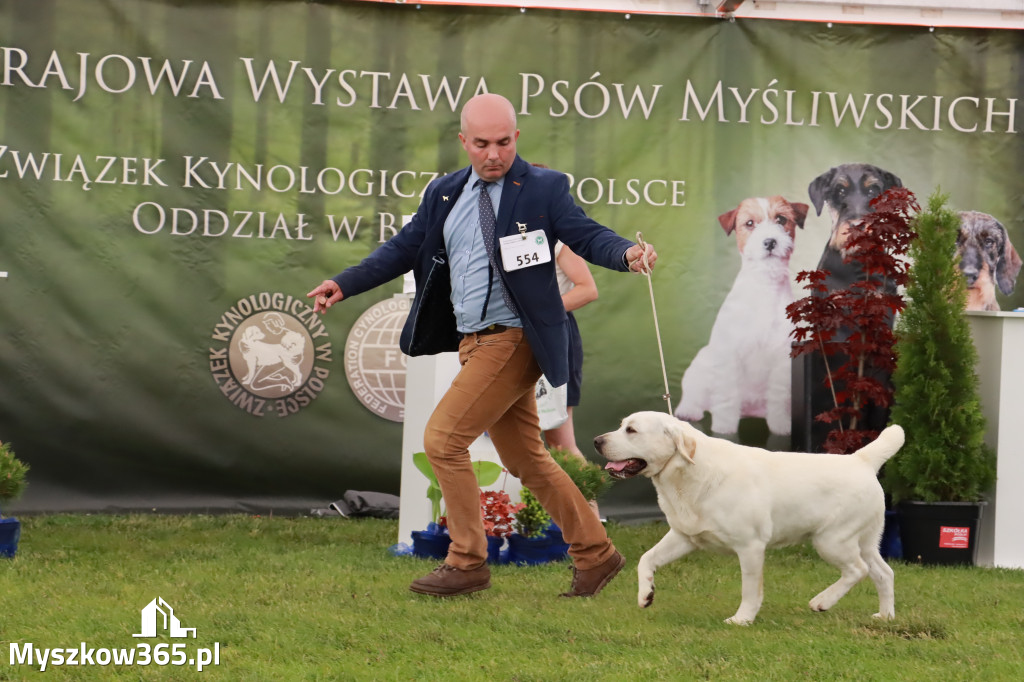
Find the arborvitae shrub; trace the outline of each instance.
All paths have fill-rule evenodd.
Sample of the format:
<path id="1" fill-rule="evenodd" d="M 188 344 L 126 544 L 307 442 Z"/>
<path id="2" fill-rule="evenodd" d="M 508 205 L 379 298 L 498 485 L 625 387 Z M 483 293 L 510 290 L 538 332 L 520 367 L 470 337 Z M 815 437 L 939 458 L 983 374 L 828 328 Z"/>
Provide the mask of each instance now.
<path id="1" fill-rule="evenodd" d="M 895 393 L 890 421 L 903 427 L 907 438 L 904 447 L 884 466 L 883 483 L 895 503 L 901 500 L 940 501 L 979 501 L 995 482 L 995 455 L 984 443 L 986 423 L 981 408 L 976 371 L 977 354 L 965 313 L 966 283 L 956 264 L 955 246 L 960 224 L 959 216 L 945 205 L 948 197 L 937 190 L 929 199 L 927 209 L 915 218 L 915 229 L 919 236 L 908 251 L 913 263 L 905 296 L 907 303 L 895 327 L 897 363 L 892 379 Z"/>

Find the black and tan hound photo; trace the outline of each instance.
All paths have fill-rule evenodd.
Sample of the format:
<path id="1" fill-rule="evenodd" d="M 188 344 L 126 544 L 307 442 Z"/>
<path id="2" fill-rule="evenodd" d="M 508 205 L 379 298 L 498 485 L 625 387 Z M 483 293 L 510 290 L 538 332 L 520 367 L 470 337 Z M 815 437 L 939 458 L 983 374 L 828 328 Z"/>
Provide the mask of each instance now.
<path id="1" fill-rule="evenodd" d="M 862 163 L 847 163 L 832 168 L 813 179 L 808 188 L 809 196 L 818 216 L 826 206 L 831 216 L 831 233 L 817 267 L 828 271 L 832 274 L 825 280 L 829 290 L 846 288 L 860 276 L 860 266 L 855 263 L 844 263 L 845 249 L 851 226 L 856 224 L 866 215 L 873 212 L 870 202 L 890 188 L 903 186 L 900 178 L 891 172 L 870 164 Z"/>

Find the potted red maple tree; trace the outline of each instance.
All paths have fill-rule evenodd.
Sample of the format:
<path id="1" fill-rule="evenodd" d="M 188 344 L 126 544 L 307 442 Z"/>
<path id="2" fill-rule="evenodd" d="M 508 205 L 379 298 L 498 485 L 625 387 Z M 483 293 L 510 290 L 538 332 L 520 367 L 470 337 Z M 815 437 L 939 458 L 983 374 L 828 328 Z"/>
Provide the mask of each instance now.
<path id="1" fill-rule="evenodd" d="M 787 317 L 795 324 L 791 357 L 812 356 L 810 360 L 824 363 L 825 386 L 831 394 L 831 407 L 813 416 L 813 420 L 831 425 L 822 448 L 829 453 L 850 454 L 875 438 L 886 423 L 893 393 L 890 377 L 895 365 L 893 319 L 905 306 L 897 287 L 907 284 L 909 264 L 904 257 L 917 234 L 911 229 L 912 215 L 920 209 L 914 194 L 905 187 L 888 189 L 871 203 L 875 211 L 865 216 L 859 224 L 851 228 L 843 261 L 859 264 L 860 277 L 844 288 L 830 289 L 825 284 L 830 272 L 821 269 L 799 272 L 797 279 L 809 293 L 787 306 Z"/>

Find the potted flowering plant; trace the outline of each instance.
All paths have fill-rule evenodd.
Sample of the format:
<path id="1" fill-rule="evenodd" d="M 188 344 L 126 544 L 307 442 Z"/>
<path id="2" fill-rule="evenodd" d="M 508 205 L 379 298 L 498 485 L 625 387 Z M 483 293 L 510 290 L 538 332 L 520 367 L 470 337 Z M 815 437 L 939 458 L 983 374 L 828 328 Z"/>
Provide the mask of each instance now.
<path id="1" fill-rule="evenodd" d="M 515 516 L 515 530 L 521 536 L 527 538 L 537 538 L 543 535 L 551 521 L 551 517 L 529 489 L 524 487 L 520 492 L 522 506 Z"/>
<path id="2" fill-rule="evenodd" d="M 413 454 L 414 465 L 428 480 L 427 496 L 431 503 L 432 511 L 432 520 L 424 531 L 412 531 L 413 543 L 413 554 L 420 557 L 442 559 L 446 556 L 450 541 L 441 507 L 442 493 L 436 476 L 424 451 Z M 481 488 L 492 484 L 497 480 L 503 469 L 498 463 L 485 461 L 474 461 L 472 464 L 478 484 Z"/>
<path id="3" fill-rule="evenodd" d="M 488 562 L 493 563 L 501 563 L 501 550 L 507 537 L 513 534 L 516 514 L 526 506 L 522 503 L 513 504 L 506 490 L 480 490 L 481 509 L 485 531 L 488 539 Z"/>
<path id="4" fill-rule="evenodd" d="M 564 558 L 567 547 L 563 543 L 555 547 L 559 539 L 548 533 L 553 526 L 551 517 L 531 491 L 524 486 L 520 492 L 522 507 L 515 515 L 515 533 L 509 536 L 509 562 L 530 565 L 544 563 Z"/>
<path id="5" fill-rule="evenodd" d="M 0 442 L 0 502 L 5 503 L 20 496 L 27 484 L 26 475 L 29 469 L 28 465 L 18 459 L 9 443 Z M 20 535 L 20 523 L 16 517 L 3 517 L 0 512 L 0 556 L 11 558 L 15 555 Z"/>

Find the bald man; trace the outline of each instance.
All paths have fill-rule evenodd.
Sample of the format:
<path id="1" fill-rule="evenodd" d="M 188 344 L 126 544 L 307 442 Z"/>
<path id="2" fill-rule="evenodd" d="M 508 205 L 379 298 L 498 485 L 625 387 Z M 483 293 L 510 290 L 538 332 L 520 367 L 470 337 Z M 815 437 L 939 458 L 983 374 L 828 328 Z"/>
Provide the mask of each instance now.
<path id="1" fill-rule="evenodd" d="M 459 140 L 471 165 L 431 182 L 414 217 L 402 230 L 364 260 L 310 291 L 317 313 L 413 270 L 417 290 L 399 344 L 409 356 L 458 351 L 461 369 L 431 415 L 424 433 L 424 447 L 443 493 L 451 542 L 445 563 L 410 585 L 411 591 L 436 597 L 467 594 L 491 587 L 478 487 L 467 448 L 486 430 L 507 470 L 535 495 L 561 529 L 574 565 L 572 584 L 564 597 L 589 597 L 597 594 L 621 569 L 625 562 L 577 487 L 547 452 L 541 437 L 534 391 L 542 372 L 555 387 L 568 381 L 568 319 L 560 296 L 552 254 L 558 240 L 591 263 L 614 270 L 646 272 L 658 259 L 653 247 L 637 245 L 587 217 L 571 196 L 565 174 L 532 165 L 517 156 L 518 131 L 514 106 L 497 94 L 480 94 L 463 105 Z"/>

